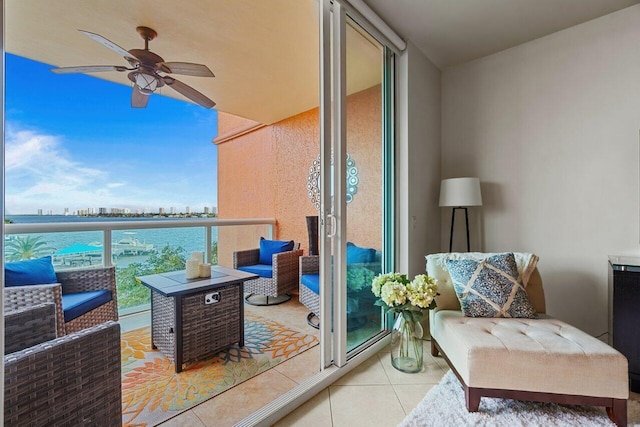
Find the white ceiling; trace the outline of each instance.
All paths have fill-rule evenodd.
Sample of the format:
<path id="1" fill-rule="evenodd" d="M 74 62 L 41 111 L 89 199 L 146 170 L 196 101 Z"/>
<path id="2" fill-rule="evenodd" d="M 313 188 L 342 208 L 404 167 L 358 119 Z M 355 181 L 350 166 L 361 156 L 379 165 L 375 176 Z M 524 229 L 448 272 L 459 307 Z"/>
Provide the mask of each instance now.
<path id="1" fill-rule="evenodd" d="M 558 31 L 599 17 L 638 3 L 640 0 L 391 0 L 363 0 L 376 12 L 403 38 L 410 40 L 439 68 L 455 65 L 485 56 Z"/>
<path id="2" fill-rule="evenodd" d="M 158 37 L 150 43 L 150 49 L 168 61 L 180 61 L 206 64 L 215 74 L 215 78 L 176 76 L 180 80 L 202 92 L 217 103 L 216 109 L 263 123 L 273 123 L 318 106 L 318 0 L 4 0 L 6 48 L 8 52 L 57 66 L 92 65 L 127 65 L 122 57 L 78 32 L 79 29 L 97 33 L 126 49 L 143 48 L 143 41 L 134 28 L 147 25 L 158 32 Z M 640 2 L 633 0 L 365 0 L 401 36 L 412 41 L 440 68 L 478 58 Z M 353 93 L 381 82 L 380 48 L 351 29 L 347 36 L 348 92 Z M 104 72 L 94 76 L 130 86 L 126 73 Z M 165 87 L 160 94 L 183 99 L 177 92 Z M 60 75 L 61 84 L 67 81 Z M 154 108 L 152 99 L 148 108 Z"/>

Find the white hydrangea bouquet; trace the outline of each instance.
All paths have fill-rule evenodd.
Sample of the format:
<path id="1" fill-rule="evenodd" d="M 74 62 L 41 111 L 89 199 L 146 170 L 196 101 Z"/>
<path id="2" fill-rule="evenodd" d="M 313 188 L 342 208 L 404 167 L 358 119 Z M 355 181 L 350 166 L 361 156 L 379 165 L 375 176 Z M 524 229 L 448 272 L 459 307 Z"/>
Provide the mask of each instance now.
<path id="1" fill-rule="evenodd" d="M 387 313 L 395 312 L 397 316 L 392 333 L 391 342 L 391 357 L 392 365 L 403 372 L 418 372 L 422 370 L 423 363 L 422 356 L 422 342 L 423 330 L 420 322 L 423 316 L 423 310 L 436 308 L 437 285 L 435 279 L 423 274 L 415 276 L 413 280 L 409 281 L 406 275 L 397 273 L 387 273 L 378 275 L 373 279 L 371 288 L 373 293 L 378 299 L 375 304 L 385 308 Z"/>
<path id="2" fill-rule="evenodd" d="M 410 315 L 412 321 L 420 321 L 422 317 L 422 311 L 428 309 L 432 309 L 436 307 L 435 296 L 438 296 L 437 287 L 435 279 L 423 274 L 415 276 L 413 280 L 409 281 L 406 275 L 398 273 L 387 273 L 376 276 L 372 282 L 372 291 L 375 296 L 379 298 L 376 302 L 376 305 L 384 307 L 387 312 L 391 312 L 402 313 L 405 317 Z"/>

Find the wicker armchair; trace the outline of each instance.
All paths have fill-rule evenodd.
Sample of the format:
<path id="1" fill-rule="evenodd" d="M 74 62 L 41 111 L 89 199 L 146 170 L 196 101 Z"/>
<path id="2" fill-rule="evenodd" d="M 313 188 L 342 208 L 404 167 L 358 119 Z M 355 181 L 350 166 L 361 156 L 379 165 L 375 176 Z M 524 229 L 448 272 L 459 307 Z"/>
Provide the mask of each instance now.
<path id="1" fill-rule="evenodd" d="M 57 332 L 59 337 L 111 320 L 118 321 L 116 284 L 115 273 L 115 267 L 105 267 L 103 268 L 91 268 L 56 272 L 56 276 L 59 283 L 54 284 L 4 287 L 4 308 L 5 312 L 15 311 L 27 307 L 49 302 L 55 304 Z M 99 290 L 109 290 L 111 294 L 111 300 L 76 318 L 65 322 L 62 300 L 62 295 L 73 294 Z"/>
<path id="2" fill-rule="evenodd" d="M 9 426 L 91 425 L 120 426 L 122 422 L 120 332 L 119 324 L 111 321 L 85 330 L 50 340 L 56 334 L 55 323 L 55 306 L 51 304 L 42 304 L 5 314 L 6 339 L 8 344 L 4 349 L 12 352 L 4 356 L 4 425 Z M 21 341 L 34 345 L 18 350 Z"/>
<path id="3" fill-rule="evenodd" d="M 311 255 L 309 256 L 301 256 L 299 259 L 299 272 L 300 276 L 299 291 L 299 301 L 311 311 L 307 316 L 307 323 L 314 328 L 319 328 L 319 320 L 318 315 L 320 308 L 319 291 L 318 287 L 319 273 L 319 255 Z"/>
<path id="4" fill-rule="evenodd" d="M 271 277 L 260 277 L 256 279 L 244 282 L 244 291 L 250 293 L 244 300 L 253 305 L 275 305 L 288 301 L 292 298 L 289 293 L 297 288 L 299 279 L 298 274 L 298 260 L 303 254 L 303 250 L 299 249 L 299 243 L 296 243 L 292 251 L 281 252 L 273 255 Z M 249 249 L 251 250 L 235 251 L 233 257 L 234 269 L 250 266 L 259 265 L 260 249 Z M 255 295 L 266 296 L 266 303 L 255 302 L 257 300 L 250 298 Z M 272 298 L 271 303 L 268 298 Z"/>
<path id="5" fill-rule="evenodd" d="M 364 325 L 367 321 L 369 311 L 380 311 L 372 305 L 376 300 L 370 290 L 370 284 L 374 277 L 381 272 L 380 254 L 376 250 L 376 256 L 373 262 L 347 264 L 347 301 L 348 331 L 354 330 Z M 319 256 L 315 255 L 301 256 L 299 260 L 299 298 L 301 303 L 311 311 L 307 316 L 307 323 L 314 328 L 319 328 L 319 319 L 318 315 L 320 308 L 319 287 Z"/>

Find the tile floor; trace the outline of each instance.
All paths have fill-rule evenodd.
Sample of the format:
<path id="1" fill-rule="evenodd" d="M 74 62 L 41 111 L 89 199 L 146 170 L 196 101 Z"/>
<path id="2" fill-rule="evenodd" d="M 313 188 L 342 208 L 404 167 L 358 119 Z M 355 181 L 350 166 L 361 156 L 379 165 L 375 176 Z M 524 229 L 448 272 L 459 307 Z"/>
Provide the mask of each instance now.
<path id="1" fill-rule="evenodd" d="M 377 420 L 375 425 L 390 426 L 398 424 L 424 396 L 439 381 L 446 371 L 445 360 L 430 357 L 429 342 L 424 343 L 425 370 L 417 374 L 405 374 L 393 369 L 388 351 L 382 351 L 324 390 L 305 404 L 279 422 L 277 426 L 306 425 L 315 427 L 330 426 L 372 426 L 371 420 Z M 162 424 L 163 427 L 224 427 L 233 425 L 319 371 L 319 345 L 309 350 L 197 406 Z M 299 303 L 295 295 L 290 302 L 278 306 L 258 307 L 245 304 L 245 310 L 273 319 L 310 334 L 318 334 L 316 330 L 306 323 L 307 309 Z M 146 313 L 120 319 L 123 331 L 139 328 L 150 324 L 150 313 Z"/>
<path id="2" fill-rule="evenodd" d="M 298 426 L 319 427 L 396 426 L 419 403 L 429 390 L 437 384 L 448 369 L 445 360 L 431 356 L 429 342 L 424 341 L 424 370 L 416 374 L 404 374 L 391 366 L 388 349 L 384 349 L 324 390 L 277 423 L 275 427 Z M 319 345 L 277 366 L 201 404 L 162 424 L 163 427 L 224 427 L 233 425 L 292 388 L 318 371 Z M 316 334 L 316 330 L 306 324 L 307 311 L 295 298 L 290 302 L 280 306 L 260 307 L 245 305 L 245 309 L 270 318 L 275 318 L 307 333 Z M 149 324 L 149 312 L 140 316 L 133 316 L 121 322 L 125 331 Z M 630 392 L 630 399 L 640 403 L 640 394 Z"/>
<path id="3" fill-rule="evenodd" d="M 448 369 L 442 358 L 433 358 L 430 354 L 429 342 L 424 341 L 424 368 L 422 372 L 414 374 L 405 374 L 391 367 L 389 351 L 384 349 L 324 390 L 276 424 L 277 427 L 294 426 L 332 427 L 347 426 L 351 427 L 364 426 L 394 426 L 401 422 L 405 417 L 422 399 L 431 388 L 437 384 Z"/>

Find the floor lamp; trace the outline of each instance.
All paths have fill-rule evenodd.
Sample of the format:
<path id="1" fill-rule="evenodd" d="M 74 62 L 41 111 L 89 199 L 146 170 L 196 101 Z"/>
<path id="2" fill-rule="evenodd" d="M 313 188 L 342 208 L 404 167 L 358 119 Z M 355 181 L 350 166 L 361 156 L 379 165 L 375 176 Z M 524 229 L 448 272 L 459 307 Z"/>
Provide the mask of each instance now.
<path id="1" fill-rule="evenodd" d="M 453 235 L 454 231 L 455 214 L 457 209 L 464 209 L 466 226 L 467 252 L 470 252 L 469 229 L 468 212 L 467 208 L 473 206 L 482 206 L 482 199 L 479 178 L 471 177 L 445 179 L 441 181 L 440 197 L 439 204 L 440 207 L 452 207 L 451 231 L 450 233 L 449 252 L 452 252 Z"/>

